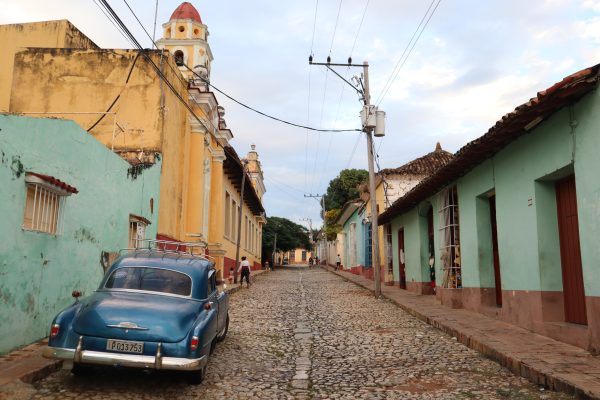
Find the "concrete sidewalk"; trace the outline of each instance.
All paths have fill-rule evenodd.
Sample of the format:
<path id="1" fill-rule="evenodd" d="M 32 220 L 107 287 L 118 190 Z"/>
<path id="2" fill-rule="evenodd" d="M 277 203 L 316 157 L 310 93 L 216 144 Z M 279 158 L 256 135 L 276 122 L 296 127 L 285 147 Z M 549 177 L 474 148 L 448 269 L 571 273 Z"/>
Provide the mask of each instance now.
<path id="1" fill-rule="evenodd" d="M 556 391 L 562 391 L 583 399 L 600 399 L 600 358 L 580 348 L 566 344 L 501 321 L 496 320 L 474 312 L 460 309 L 453 309 L 443 306 L 436 301 L 435 296 L 418 295 L 401 289 L 397 287 L 382 285 L 382 295 L 396 304 L 408 313 L 456 338 L 460 342 L 502 365 L 518 375 L 525 377 L 534 383 Z M 336 271 L 330 267 L 323 268 L 369 290 L 374 291 L 374 281 L 345 271 Z"/>
<path id="2" fill-rule="evenodd" d="M 31 383 L 44 378 L 50 374 L 62 368 L 62 361 L 44 359 L 41 355 L 42 348 L 47 344 L 47 338 L 41 341 L 24 347 L 0 357 L 0 399 L 3 399 L 3 386 L 19 381 L 26 383 Z M 219 290 L 224 290 L 231 295 L 241 289 L 239 284 L 226 284 L 226 288 L 222 285 L 218 286 Z M 251 280 L 255 279 L 262 274 L 268 272 L 265 270 L 257 270 L 251 272 Z"/>

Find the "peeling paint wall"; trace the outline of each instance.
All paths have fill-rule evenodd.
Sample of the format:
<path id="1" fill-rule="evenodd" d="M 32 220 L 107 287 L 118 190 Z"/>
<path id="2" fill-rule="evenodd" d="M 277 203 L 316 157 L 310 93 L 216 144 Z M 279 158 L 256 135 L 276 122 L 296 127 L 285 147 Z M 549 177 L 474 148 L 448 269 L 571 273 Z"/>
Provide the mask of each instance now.
<path id="1" fill-rule="evenodd" d="M 103 259 L 109 254 L 128 246 L 129 214 L 141 215 L 151 221 L 145 237 L 155 237 L 158 215 L 161 162 L 157 160 L 155 165 L 145 169 L 134 179 L 127 175 L 130 165 L 71 121 L 0 115 L 0 220 L 0 322 L 0 354 L 47 336 L 52 319 L 58 311 L 72 302 L 71 293 L 75 288 L 88 295 L 96 288 L 103 274 Z M 25 171 L 30 171 L 53 176 L 77 188 L 80 192 L 67 197 L 64 212 L 64 229 L 61 236 L 22 230 L 26 191 Z M 154 199 L 153 213 L 150 209 L 150 199 Z"/>
<path id="2" fill-rule="evenodd" d="M 0 70 L 0 112 L 9 112 L 10 95 L 10 91 L 13 75 L 13 60 L 15 52 L 24 47 L 80 48 L 84 49 L 93 48 L 98 48 L 95 44 L 67 20 L 57 20 L 31 23 L 19 24 L 0 25 L 0 60 L 3 60 L 2 67 Z"/>
<path id="3" fill-rule="evenodd" d="M 58 118 L 71 118 L 98 140 L 128 159 L 132 159 L 142 155 L 142 162 L 157 152 L 162 154 L 161 197 L 162 206 L 159 210 L 159 232 L 174 238 L 186 240 L 183 222 L 183 200 L 185 191 L 186 147 L 190 129 L 186 108 L 161 80 L 147 59 L 134 50 L 97 49 L 89 50 L 31 48 L 15 54 L 14 74 L 10 104 L 10 112 L 72 112 L 89 114 L 54 114 Z M 158 66 L 183 98 L 188 98 L 187 86 L 172 58 L 157 51 L 150 51 L 147 56 Z M 108 111 L 117 113 L 106 115 L 103 119 L 100 113 Z"/>

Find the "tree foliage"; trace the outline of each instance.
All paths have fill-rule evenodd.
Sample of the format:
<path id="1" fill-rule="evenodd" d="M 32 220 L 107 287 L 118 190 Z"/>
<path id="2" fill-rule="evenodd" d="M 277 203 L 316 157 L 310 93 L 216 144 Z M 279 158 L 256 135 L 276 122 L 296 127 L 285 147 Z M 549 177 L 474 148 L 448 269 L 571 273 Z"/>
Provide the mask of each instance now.
<path id="1" fill-rule="evenodd" d="M 337 234 L 341 231 L 342 227 L 339 225 L 335 224 L 335 222 L 341 213 L 341 209 L 333 209 L 325 212 L 325 232 L 328 241 L 333 241 L 337 239 Z"/>
<path id="2" fill-rule="evenodd" d="M 359 193 L 358 186 L 363 183 L 368 181 L 368 171 L 361 169 L 343 169 L 337 177 L 330 181 L 325 197 L 325 208 L 328 210 L 337 209 L 341 209 L 347 201 L 355 199 L 359 197 Z"/>
<path id="3" fill-rule="evenodd" d="M 288 251 L 298 248 L 311 249 L 311 244 L 309 238 L 309 233 L 306 228 L 285 218 L 279 217 L 267 217 L 267 222 L 263 228 L 262 252 L 263 260 L 269 259 L 273 251 L 275 234 L 277 235 L 276 244 L 277 251 Z"/>

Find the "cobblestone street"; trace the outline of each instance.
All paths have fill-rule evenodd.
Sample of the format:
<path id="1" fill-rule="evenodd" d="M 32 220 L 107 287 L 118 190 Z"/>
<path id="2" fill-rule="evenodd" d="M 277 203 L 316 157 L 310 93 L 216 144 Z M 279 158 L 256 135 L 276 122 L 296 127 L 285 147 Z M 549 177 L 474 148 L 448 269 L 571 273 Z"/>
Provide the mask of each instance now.
<path id="1" fill-rule="evenodd" d="M 206 380 L 200 386 L 192 386 L 176 374 L 114 370 L 100 370 L 91 377 L 75 377 L 67 370 L 60 371 L 22 391 L 34 399 L 240 399 L 472 399 L 567 399 L 566 395 L 545 391 L 508 371 L 432 327 L 412 317 L 386 300 L 375 301 L 369 292 L 321 269 L 290 268 L 261 275 L 250 289 L 243 289 L 231 297 L 231 324 L 228 338 L 218 345 L 209 363 Z"/>

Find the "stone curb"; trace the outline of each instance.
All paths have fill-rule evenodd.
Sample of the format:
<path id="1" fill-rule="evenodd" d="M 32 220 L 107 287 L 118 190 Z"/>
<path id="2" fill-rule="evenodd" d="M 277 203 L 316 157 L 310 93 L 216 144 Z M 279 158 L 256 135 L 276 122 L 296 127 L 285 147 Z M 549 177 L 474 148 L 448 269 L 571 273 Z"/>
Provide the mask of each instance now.
<path id="1" fill-rule="evenodd" d="M 40 355 L 42 347 L 48 343 L 45 338 L 43 341 L 18 349 L 4 356 L 0 357 L 0 388 L 16 380 L 30 384 L 45 378 L 51 374 L 61 369 L 63 365 L 63 361 L 45 359 Z M 240 290 L 240 285 L 229 285 L 225 290 L 230 296 Z M 258 270 L 252 272 L 254 279 L 266 272 L 265 270 Z M 14 357 L 15 361 L 10 360 L 3 361 Z"/>
<path id="2" fill-rule="evenodd" d="M 582 382 L 598 381 L 590 376 L 581 375 L 576 379 L 569 379 L 569 377 L 560 377 L 551 373 L 552 371 L 544 370 L 543 365 L 539 365 L 533 362 L 522 359 L 518 353 L 511 353 L 507 351 L 500 350 L 489 343 L 485 343 L 483 339 L 476 338 L 431 316 L 427 315 L 404 304 L 382 292 L 382 297 L 392 302 L 407 313 L 457 339 L 457 341 L 491 359 L 508 369 L 515 374 L 527 379 L 532 383 L 549 388 L 550 390 L 562 392 L 573 395 L 578 399 L 600 399 L 600 391 L 587 389 L 580 383 Z M 374 293 L 374 289 L 370 285 L 372 281 L 365 283 L 354 279 L 346 273 L 335 271 L 331 267 L 321 266 L 327 271 Z M 580 382 L 573 381 L 578 379 Z"/>

